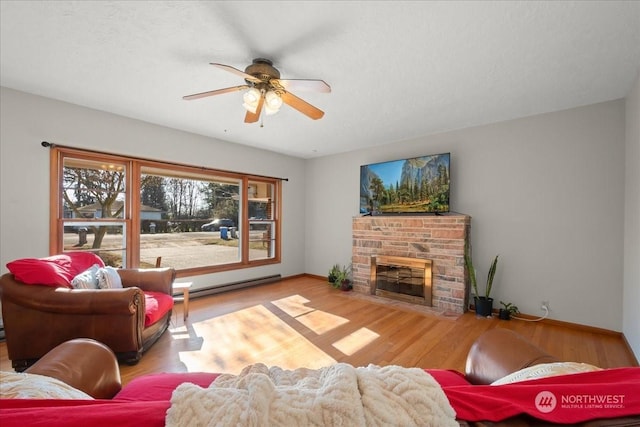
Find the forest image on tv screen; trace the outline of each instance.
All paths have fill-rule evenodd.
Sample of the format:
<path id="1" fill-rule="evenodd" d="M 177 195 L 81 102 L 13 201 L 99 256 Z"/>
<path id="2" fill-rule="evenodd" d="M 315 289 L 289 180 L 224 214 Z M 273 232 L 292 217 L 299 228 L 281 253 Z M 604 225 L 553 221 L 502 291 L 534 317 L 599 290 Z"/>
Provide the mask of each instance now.
<path id="1" fill-rule="evenodd" d="M 396 213 L 428 213 L 449 212 L 450 172 L 450 154 L 446 153 L 401 160 L 385 162 L 361 166 L 360 177 L 360 213 L 376 215 Z"/>

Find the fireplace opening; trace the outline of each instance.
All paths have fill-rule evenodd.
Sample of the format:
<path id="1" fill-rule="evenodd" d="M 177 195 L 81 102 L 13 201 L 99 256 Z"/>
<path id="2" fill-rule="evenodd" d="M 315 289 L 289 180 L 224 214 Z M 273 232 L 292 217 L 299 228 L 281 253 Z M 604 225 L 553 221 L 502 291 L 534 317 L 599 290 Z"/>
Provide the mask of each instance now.
<path id="1" fill-rule="evenodd" d="M 389 256 L 371 256 L 371 271 L 370 286 L 371 294 L 429 306 L 432 306 L 432 297 L 431 293 L 432 283 L 432 276 L 431 271 L 432 261 L 423 259 Z"/>

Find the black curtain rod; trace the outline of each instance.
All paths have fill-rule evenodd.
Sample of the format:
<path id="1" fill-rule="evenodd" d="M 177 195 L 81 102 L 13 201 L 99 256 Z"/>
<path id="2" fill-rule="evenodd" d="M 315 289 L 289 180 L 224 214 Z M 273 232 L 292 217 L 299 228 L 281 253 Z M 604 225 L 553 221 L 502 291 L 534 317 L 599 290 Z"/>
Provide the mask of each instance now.
<path id="1" fill-rule="evenodd" d="M 80 148 L 65 146 L 52 143 L 46 141 L 42 141 L 41 146 L 45 148 L 53 148 L 58 147 L 85 151 L 95 153 L 109 155 L 117 155 L 119 154 L 107 153 L 95 150 L 91 150 Z M 289 181 L 289 178 L 274 177 L 270 176 L 253 174 L 249 173 L 233 171 L 225 171 L 223 172 L 227 172 L 244 175 L 247 175 L 255 177 L 271 179 L 276 179 L 282 181 Z M 153 160 L 154 162 L 161 163 L 168 165 L 175 165 L 177 164 L 159 160 Z M 148 159 L 144 159 L 130 156 L 125 156 L 138 160 L 149 161 Z M 210 168 L 207 168 L 203 166 L 199 166 L 201 169 L 214 170 Z M 180 166 L 189 166 L 194 167 L 191 165 L 184 165 L 184 164 Z"/>

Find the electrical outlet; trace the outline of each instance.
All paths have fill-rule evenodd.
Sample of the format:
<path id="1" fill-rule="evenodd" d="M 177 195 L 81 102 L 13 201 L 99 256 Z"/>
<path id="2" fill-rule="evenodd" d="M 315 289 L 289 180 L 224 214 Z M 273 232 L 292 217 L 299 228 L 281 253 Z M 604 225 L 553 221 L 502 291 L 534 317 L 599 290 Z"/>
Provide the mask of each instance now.
<path id="1" fill-rule="evenodd" d="M 546 311 L 550 311 L 549 305 L 549 301 L 542 301 L 541 304 L 541 310 Z"/>

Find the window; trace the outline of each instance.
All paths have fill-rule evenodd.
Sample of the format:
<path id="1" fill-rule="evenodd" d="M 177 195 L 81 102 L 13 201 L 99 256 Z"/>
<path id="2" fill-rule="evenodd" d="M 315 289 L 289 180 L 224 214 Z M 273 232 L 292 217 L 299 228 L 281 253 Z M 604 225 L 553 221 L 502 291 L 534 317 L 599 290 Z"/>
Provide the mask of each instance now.
<path id="1" fill-rule="evenodd" d="M 279 180 L 188 166 L 163 163 L 59 147 L 52 148 L 52 163 L 58 166 L 52 171 L 51 212 L 51 253 L 75 250 L 95 251 L 108 265 L 137 268 L 153 267 L 159 259 L 162 266 L 174 267 L 183 276 L 279 262 Z"/>
<path id="2" fill-rule="evenodd" d="M 102 248 L 100 256 L 107 263 L 113 265 L 119 263 L 126 267 L 126 227 L 125 216 L 127 200 L 127 164 L 122 162 L 83 160 L 66 157 L 63 161 L 63 170 L 61 184 L 61 200 L 62 216 L 61 227 L 64 233 L 62 241 L 64 250 L 74 250 L 88 248 Z"/>
<path id="3" fill-rule="evenodd" d="M 250 181 L 248 187 L 248 210 L 250 250 L 249 255 L 249 260 L 271 258 L 273 254 L 276 226 L 273 215 L 274 209 L 273 184 L 265 182 Z"/>
<path id="4" fill-rule="evenodd" d="M 179 173 L 170 169 L 144 166 L 141 169 L 139 214 L 140 224 L 139 236 L 140 244 L 140 260 L 142 265 L 154 265 L 157 257 L 161 255 L 163 265 L 169 265 L 177 269 L 185 269 L 237 263 L 242 262 L 238 223 L 240 208 L 240 192 L 242 178 L 217 176 L 209 174 Z"/>

